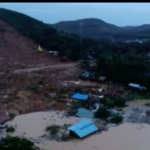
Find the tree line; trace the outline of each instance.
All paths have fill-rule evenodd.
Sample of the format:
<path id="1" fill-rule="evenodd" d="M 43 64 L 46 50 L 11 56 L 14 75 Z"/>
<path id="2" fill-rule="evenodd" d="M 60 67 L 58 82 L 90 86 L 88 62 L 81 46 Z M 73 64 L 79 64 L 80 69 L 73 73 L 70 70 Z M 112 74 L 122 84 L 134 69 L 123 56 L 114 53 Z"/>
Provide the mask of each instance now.
<path id="1" fill-rule="evenodd" d="M 16 12 L 5 9 L 0 9 L 0 19 L 8 23 L 15 28 L 21 33 L 26 36 L 30 38 L 38 44 L 45 48 L 49 50 L 55 50 L 59 51 L 60 57 L 65 56 L 70 59 L 75 60 L 81 60 L 79 59 L 86 60 L 88 55 L 93 56 L 97 63 L 97 67 L 96 71 L 97 75 L 101 75 L 105 76 L 109 79 L 116 82 L 120 82 L 124 84 L 131 82 L 135 82 L 143 85 L 150 88 L 150 78 L 148 74 L 150 71 L 150 60 L 147 54 L 150 50 L 150 41 L 145 42 L 140 44 L 141 43 L 125 43 L 120 41 L 118 42 L 113 42 L 108 39 L 103 39 L 81 38 L 77 35 L 65 32 L 66 31 L 59 31 L 53 28 L 49 25 L 21 13 Z M 2 31 L 5 32 L 7 31 Z"/>

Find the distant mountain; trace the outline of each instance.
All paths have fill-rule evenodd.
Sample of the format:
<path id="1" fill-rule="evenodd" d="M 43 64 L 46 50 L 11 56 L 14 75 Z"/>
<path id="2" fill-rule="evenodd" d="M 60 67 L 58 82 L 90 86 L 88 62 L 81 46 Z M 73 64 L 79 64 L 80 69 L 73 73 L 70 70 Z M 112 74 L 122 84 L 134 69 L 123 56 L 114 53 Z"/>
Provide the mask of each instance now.
<path id="1" fill-rule="evenodd" d="M 50 25 L 59 30 L 62 30 L 67 32 L 74 33 L 78 34 L 84 37 L 100 38 L 104 37 L 116 39 L 133 39 L 137 38 L 141 39 L 146 38 L 150 38 L 150 25 L 148 24 L 143 25 L 139 26 L 133 26 L 119 27 L 115 25 L 111 24 L 99 19 L 91 18 L 87 18 L 89 19 L 83 19 L 72 21 L 62 21 L 55 24 L 52 24 Z"/>
<path id="2" fill-rule="evenodd" d="M 138 31 L 136 32 L 141 31 L 149 30 L 150 28 L 150 24 L 143 24 L 145 25 L 135 26 L 130 26 L 122 27 L 125 29 L 131 31 Z"/>

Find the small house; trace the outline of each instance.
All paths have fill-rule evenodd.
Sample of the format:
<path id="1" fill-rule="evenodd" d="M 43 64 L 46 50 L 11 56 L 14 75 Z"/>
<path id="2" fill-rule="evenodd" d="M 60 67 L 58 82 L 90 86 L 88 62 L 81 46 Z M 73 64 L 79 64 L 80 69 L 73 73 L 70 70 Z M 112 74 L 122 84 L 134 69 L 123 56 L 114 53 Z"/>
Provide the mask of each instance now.
<path id="1" fill-rule="evenodd" d="M 53 51 L 53 55 L 56 56 L 57 56 L 59 52 L 57 51 Z"/>
<path id="2" fill-rule="evenodd" d="M 99 130 L 98 129 L 98 128 L 95 124 L 88 120 L 83 120 L 79 122 L 69 127 L 68 128 L 69 132 L 70 130 L 70 134 L 73 134 L 80 138 L 83 138 Z"/>
<path id="3" fill-rule="evenodd" d="M 133 83 L 129 83 L 128 86 L 134 89 L 142 90 L 146 90 L 146 87 L 142 86 L 139 84 Z"/>
<path id="4" fill-rule="evenodd" d="M 54 51 L 49 51 L 49 54 L 51 54 L 55 56 L 56 56 L 60 53 L 58 51 L 52 50 Z"/>

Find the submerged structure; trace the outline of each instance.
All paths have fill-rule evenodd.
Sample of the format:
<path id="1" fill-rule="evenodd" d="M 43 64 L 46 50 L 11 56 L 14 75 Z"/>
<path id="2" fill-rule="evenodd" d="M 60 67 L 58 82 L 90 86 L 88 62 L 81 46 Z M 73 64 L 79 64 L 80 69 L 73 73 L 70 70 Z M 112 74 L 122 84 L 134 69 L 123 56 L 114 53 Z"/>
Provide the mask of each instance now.
<path id="1" fill-rule="evenodd" d="M 94 118 L 94 113 L 91 111 L 84 108 L 79 108 L 77 111 L 76 115 L 77 117 L 88 118 Z"/>
<path id="2" fill-rule="evenodd" d="M 98 129 L 96 125 L 90 121 L 88 120 L 83 120 L 79 122 L 78 123 L 73 125 L 69 127 L 68 126 L 68 130 L 69 130 L 71 134 L 75 134 L 77 137 L 82 138 L 83 138 L 97 131 L 98 131 Z"/>

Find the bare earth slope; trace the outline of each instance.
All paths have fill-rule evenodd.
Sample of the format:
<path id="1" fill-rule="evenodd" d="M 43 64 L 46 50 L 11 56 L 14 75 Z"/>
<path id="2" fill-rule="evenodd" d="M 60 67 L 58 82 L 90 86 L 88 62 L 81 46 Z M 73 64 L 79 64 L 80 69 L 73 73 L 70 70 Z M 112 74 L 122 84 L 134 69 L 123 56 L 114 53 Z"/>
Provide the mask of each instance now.
<path id="1" fill-rule="evenodd" d="M 66 110 L 67 106 L 67 102 L 60 102 L 60 97 L 58 96 L 62 93 L 58 92 L 65 87 L 64 81 L 76 80 L 78 76 L 81 71 L 76 63 L 71 62 L 63 63 L 59 61 L 61 60 L 57 57 L 49 55 L 47 50 L 42 53 L 37 52 L 38 45 L 33 42 L 28 38 L 22 35 L 15 29 L 8 24 L 1 20 L 0 21 L 0 76 L 1 80 L 0 81 L 0 114 L 3 113 L 8 112 L 15 115 L 19 114 L 23 114 L 38 111 L 50 110 L 53 109 Z M 71 88 L 72 92 L 77 86 L 73 84 Z M 6 74 L 4 71 L 7 71 L 10 70 L 12 71 Z M 50 95 L 57 95 L 54 97 Z"/>
<path id="2" fill-rule="evenodd" d="M 31 65 L 46 64 L 55 64 L 59 62 L 58 58 L 53 57 L 49 55 L 48 56 L 48 51 L 45 50 L 42 54 L 37 52 L 38 46 L 28 38 L 23 36 L 15 29 L 8 24 L 1 20 L 0 21 L 0 71 L 4 71 L 4 70 L 12 68 L 13 69 L 17 69 L 21 68 L 22 65 L 24 65 L 27 67 Z"/>

